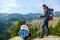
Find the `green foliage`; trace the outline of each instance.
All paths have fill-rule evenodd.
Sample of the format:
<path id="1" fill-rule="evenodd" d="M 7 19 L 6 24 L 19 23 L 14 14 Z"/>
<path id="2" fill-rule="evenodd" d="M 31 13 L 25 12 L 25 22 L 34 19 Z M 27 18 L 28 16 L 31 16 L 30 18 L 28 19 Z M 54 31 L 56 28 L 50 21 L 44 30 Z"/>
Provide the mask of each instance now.
<path id="1" fill-rule="evenodd" d="M 53 29 L 51 33 L 51 35 L 60 36 L 60 20 L 55 27 Z"/>
<path id="2" fill-rule="evenodd" d="M 60 36 L 60 20 L 55 27 L 52 27 L 52 25 L 50 25 L 49 30 L 49 35 Z M 32 39 L 40 36 L 41 32 L 42 31 L 38 32 L 38 30 L 36 33 L 36 29 L 38 28 L 35 28 L 34 32 L 35 30 L 35 32 L 31 34 L 31 37 Z M 44 35 L 46 33 L 46 29 L 44 29 Z"/>
<path id="3" fill-rule="evenodd" d="M 18 20 L 29 20 L 29 22 L 28 23 L 30 23 L 32 19 L 33 20 L 32 22 L 34 22 L 35 23 L 36 21 L 34 21 L 33 19 L 37 19 L 36 15 L 37 16 L 37 14 L 31 14 L 31 13 L 30 14 L 22 15 L 22 14 L 8 14 L 9 16 L 5 16 L 5 14 L 0 14 L 0 40 L 8 40 L 10 37 L 14 37 L 19 35 L 19 29 L 20 29 L 20 26 L 22 24 L 22 21 L 18 21 Z M 56 36 L 60 36 L 60 20 L 54 28 L 52 28 L 52 25 L 50 25 L 50 27 L 49 27 L 49 35 L 56 35 Z M 38 29 L 37 26 L 36 27 L 34 27 L 36 24 L 34 24 L 34 26 L 33 26 L 29 24 L 29 27 L 30 27 L 30 32 L 31 32 L 31 38 L 35 38 L 35 37 L 40 36 L 40 32 L 38 32 L 38 30 L 41 30 L 40 27 Z M 12 22 L 14 22 L 17 21 L 18 23 L 16 23 L 16 24 L 14 23 L 13 24 L 15 24 L 15 25 L 12 25 Z M 58 13 L 58 16 L 57 13 L 55 13 L 56 14 L 55 17 L 58 17 L 60 13 Z M 55 23 L 55 21 L 53 20 L 52 24 L 54 22 Z M 58 20 L 58 19 L 55 19 L 55 20 Z M 41 25 L 38 25 L 38 26 L 41 26 Z M 13 28 L 11 29 L 11 27 Z M 37 22 L 38 22 L 38 19 Z M 41 20 L 39 19 L 39 20 Z M 39 24 L 37 23 L 37 24 Z M 24 17 L 23 16 L 24 16 Z M 20 19 L 19 18 L 20 18 Z M 60 18 L 59 18 L 60 19 Z M 46 30 L 46 29 L 45 29 Z M 11 33 L 10 33 L 11 32 Z"/>
<path id="4" fill-rule="evenodd" d="M 0 21 L 0 40 L 8 40 L 11 36 L 10 32 L 10 28 L 12 24 L 11 22 L 5 21 L 1 22 L 3 21 Z"/>
<path id="5" fill-rule="evenodd" d="M 53 29 L 51 24 L 50 26 L 49 29 L 49 35 L 51 35 Z"/>
<path id="6" fill-rule="evenodd" d="M 35 38 L 40 36 L 40 32 L 36 32 L 32 34 L 31 35 L 31 39 Z"/>
<path id="7" fill-rule="evenodd" d="M 0 40 L 8 40 L 10 37 L 10 33 L 5 30 L 6 31 L 2 30 L 4 31 L 0 31 L 1 32 L 0 35 Z"/>
<path id="8" fill-rule="evenodd" d="M 19 30 L 22 23 L 22 21 L 18 21 L 17 25 L 14 26 L 11 30 L 11 37 L 14 37 L 19 35 Z"/>

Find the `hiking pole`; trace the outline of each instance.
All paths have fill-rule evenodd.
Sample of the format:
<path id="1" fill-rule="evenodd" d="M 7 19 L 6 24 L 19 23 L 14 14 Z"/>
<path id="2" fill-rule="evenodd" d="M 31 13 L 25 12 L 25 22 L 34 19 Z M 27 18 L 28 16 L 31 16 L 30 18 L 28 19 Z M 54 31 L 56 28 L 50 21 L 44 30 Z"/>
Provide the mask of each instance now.
<path id="1" fill-rule="evenodd" d="M 40 29 L 40 14 L 37 15 L 38 18 L 38 25 L 39 27 L 37 28 L 37 37 L 38 37 L 39 29 Z M 39 28 L 39 29 L 38 28 Z"/>

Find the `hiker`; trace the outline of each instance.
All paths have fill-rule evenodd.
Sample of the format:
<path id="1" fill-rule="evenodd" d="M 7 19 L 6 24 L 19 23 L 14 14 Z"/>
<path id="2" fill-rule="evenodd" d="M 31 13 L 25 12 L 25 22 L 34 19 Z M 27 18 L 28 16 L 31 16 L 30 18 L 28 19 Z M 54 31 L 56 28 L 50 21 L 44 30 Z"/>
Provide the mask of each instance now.
<path id="1" fill-rule="evenodd" d="M 46 36 L 48 36 L 49 30 L 48 24 L 49 20 L 52 20 L 53 19 L 53 15 L 49 15 L 52 14 L 53 10 L 54 9 L 49 9 L 48 6 L 47 7 L 44 3 L 42 6 L 42 7 L 44 11 L 44 16 L 42 16 L 40 15 L 41 18 L 45 17 L 43 18 L 45 18 L 42 26 L 42 32 L 40 38 L 43 38 L 44 36 L 44 27 L 46 27 Z M 39 14 L 38 13 L 38 15 L 39 15 Z"/>
<path id="2" fill-rule="evenodd" d="M 23 21 L 23 22 L 20 28 L 20 37 L 24 38 L 24 40 L 26 40 L 31 37 L 31 34 L 30 34 L 28 26 L 26 25 L 26 21 Z"/>

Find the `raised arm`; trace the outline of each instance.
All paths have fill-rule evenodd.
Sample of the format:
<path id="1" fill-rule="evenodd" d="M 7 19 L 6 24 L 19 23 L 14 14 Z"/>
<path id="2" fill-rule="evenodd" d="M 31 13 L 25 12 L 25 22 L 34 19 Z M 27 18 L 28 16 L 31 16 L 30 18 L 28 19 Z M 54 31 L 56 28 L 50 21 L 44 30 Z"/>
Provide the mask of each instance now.
<path id="1" fill-rule="evenodd" d="M 47 9 L 46 11 L 45 9 L 44 14 L 43 16 L 40 15 L 40 17 L 47 17 L 49 16 L 49 13 Z"/>

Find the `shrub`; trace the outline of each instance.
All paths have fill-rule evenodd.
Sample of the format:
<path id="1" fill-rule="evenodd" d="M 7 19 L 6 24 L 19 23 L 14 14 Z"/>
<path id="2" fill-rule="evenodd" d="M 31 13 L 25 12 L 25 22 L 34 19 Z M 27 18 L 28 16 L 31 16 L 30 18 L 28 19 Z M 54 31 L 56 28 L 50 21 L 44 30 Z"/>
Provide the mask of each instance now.
<path id="1" fill-rule="evenodd" d="M 32 34 L 31 35 L 31 39 L 35 38 L 40 36 L 40 32 L 36 32 Z"/>
<path id="2" fill-rule="evenodd" d="M 15 25 L 14 26 L 11 30 L 11 37 L 14 37 L 19 35 L 19 32 L 20 26 L 22 23 L 22 21 L 18 21 L 18 23 L 19 24 Z"/>
<path id="3" fill-rule="evenodd" d="M 60 21 L 59 21 L 56 26 L 52 29 L 51 35 L 60 36 Z"/>
<path id="4" fill-rule="evenodd" d="M 53 29 L 51 24 L 50 26 L 49 29 L 49 35 L 51 35 Z"/>

